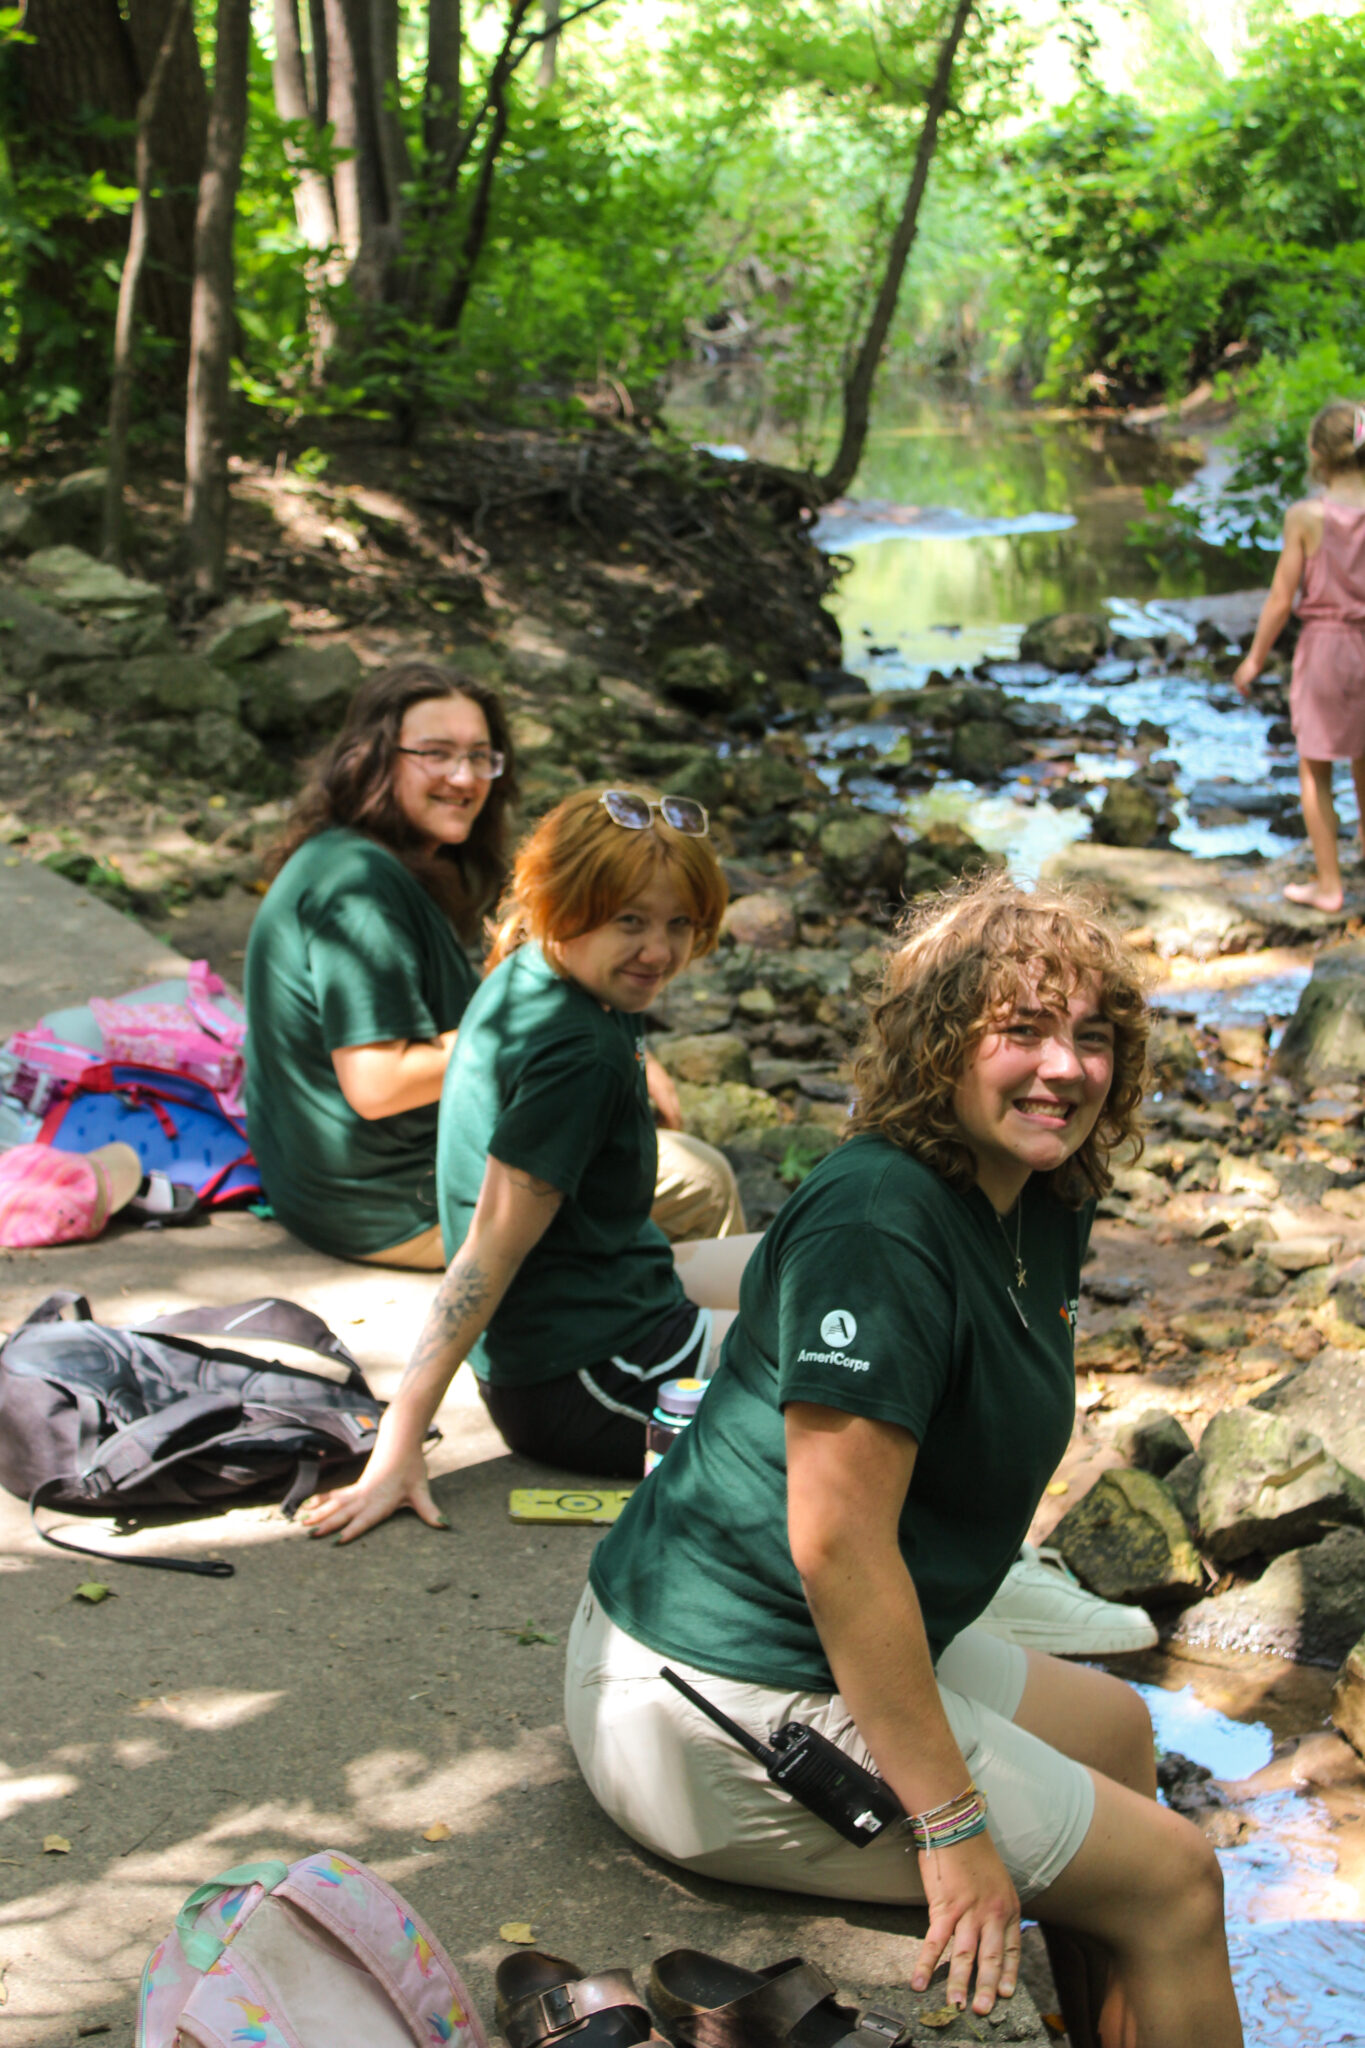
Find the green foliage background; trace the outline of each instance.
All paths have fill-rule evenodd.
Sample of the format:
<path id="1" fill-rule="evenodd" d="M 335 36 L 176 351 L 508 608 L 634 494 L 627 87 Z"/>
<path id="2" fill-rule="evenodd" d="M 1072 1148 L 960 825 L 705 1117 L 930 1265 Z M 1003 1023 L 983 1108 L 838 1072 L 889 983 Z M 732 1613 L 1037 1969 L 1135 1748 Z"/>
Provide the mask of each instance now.
<path id="1" fill-rule="evenodd" d="M 300 154 L 326 172 L 336 156 L 331 136 L 279 120 L 266 50 L 256 45 L 238 233 L 238 387 L 244 408 L 277 430 L 321 418 L 562 414 L 578 392 L 610 385 L 648 405 L 663 375 L 716 320 L 738 316 L 757 340 L 771 399 L 803 454 L 826 445 L 846 365 L 874 290 L 914 149 L 923 94 L 945 17 L 944 0 L 681 0 L 641 12 L 622 1 L 563 37 L 555 87 L 538 93 L 529 66 L 517 77 L 488 236 L 465 319 L 452 337 L 407 302 L 361 305 L 329 256 L 304 246 L 292 201 Z M 1302 483 L 1304 427 L 1324 397 L 1365 388 L 1365 22 L 1360 16 L 1287 19 L 1271 5 L 1236 77 L 1226 79 L 1190 30 L 1179 0 L 1144 0 L 1155 50 L 1146 103 L 1085 88 L 1041 119 L 1026 99 L 1025 64 L 1043 29 L 1068 31 L 1085 82 L 1094 41 L 1081 0 L 1049 16 L 983 0 L 955 74 L 953 101 L 890 347 L 887 376 L 953 370 L 1049 403 L 1141 402 L 1210 380 L 1242 402 L 1232 497 L 1244 533 L 1265 534 Z M 39 261 L 62 261 L 64 220 L 126 215 L 132 195 L 105 180 L 49 170 L 16 179 L 0 144 L 0 433 L 12 442 L 64 423 L 90 435 L 101 419 L 118 262 L 85 259 L 75 308 L 34 305 Z M 413 166 L 407 214 L 420 217 L 426 193 L 420 118 L 423 6 L 404 8 L 401 111 Z M 176 412 L 149 349 L 140 431 L 163 433 Z M 499 7 L 469 7 L 471 91 L 494 45 Z M 459 207 L 410 252 L 417 263 L 447 263 L 465 225 Z M 0 132 L 19 16 L 0 8 Z M 320 320 L 338 337 L 320 376 L 315 343 Z M 211 56 L 211 8 L 199 6 L 200 33 Z"/>

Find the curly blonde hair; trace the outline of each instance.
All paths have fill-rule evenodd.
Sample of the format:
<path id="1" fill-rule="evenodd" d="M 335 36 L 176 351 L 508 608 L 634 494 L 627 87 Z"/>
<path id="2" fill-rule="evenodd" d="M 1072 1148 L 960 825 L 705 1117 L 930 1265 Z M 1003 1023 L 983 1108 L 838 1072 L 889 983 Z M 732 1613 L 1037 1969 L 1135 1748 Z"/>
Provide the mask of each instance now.
<path id="1" fill-rule="evenodd" d="M 877 1133 L 906 1150 L 961 1191 L 975 1181 L 975 1160 L 955 1115 L 954 1094 L 981 1039 L 1019 1002 L 1065 1009 L 1082 980 L 1098 980 L 1100 1012 L 1115 1028 L 1112 1083 L 1096 1125 L 1074 1155 L 1043 1178 L 1061 1200 L 1074 1207 L 1111 1186 L 1110 1156 L 1126 1143 L 1138 1157 L 1150 1016 L 1143 967 L 1088 896 L 1051 887 L 1021 888 L 1006 875 L 989 873 L 915 905 L 904 919 L 870 1008 L 870 1021 L 855 1061 L 856 1100 L 848 1134 Z"/>

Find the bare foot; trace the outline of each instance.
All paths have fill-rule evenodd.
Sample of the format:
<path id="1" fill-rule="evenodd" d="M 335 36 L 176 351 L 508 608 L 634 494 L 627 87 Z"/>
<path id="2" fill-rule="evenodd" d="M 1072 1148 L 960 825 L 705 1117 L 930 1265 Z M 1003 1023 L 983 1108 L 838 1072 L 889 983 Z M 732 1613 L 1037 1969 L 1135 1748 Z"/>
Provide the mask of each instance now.
<path id="1" fill-rule="evenodd" d="M 1301 906 L 1311 908 L 1323 913 L 1332 914 L 1341 910 L 1343 903 L 1342 891 L 1329 892 L 1316 883 L 1310 884 L 1290 884 L 1285 886 L 1283 894 L 1286 899 Z"/>

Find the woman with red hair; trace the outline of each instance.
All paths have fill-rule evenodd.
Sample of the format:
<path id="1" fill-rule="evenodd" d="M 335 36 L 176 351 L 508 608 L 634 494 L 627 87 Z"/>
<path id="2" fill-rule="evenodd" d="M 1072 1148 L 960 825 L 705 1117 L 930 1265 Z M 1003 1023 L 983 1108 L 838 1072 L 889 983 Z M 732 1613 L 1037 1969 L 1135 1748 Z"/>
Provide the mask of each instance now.
<path id="1" fill-rule="evenodd" d="M 646 1082 L 642 1016 L 677 972 L 715 946 L 728 893 L 701 806 L 688 799 L 610 788 L 577 792 L 547 815 L 519 852 L 486 979 L 466 1010 L 445 1082 L 437 1143 L 437 1198 L 449 1267 L 361 1481 L 318 1500 L 304 1516 L 314 1533 L 353 1538 L 404 1505 L 439 1523 L 422 1460 L 422 1439 L 461 1360 L 469 1357 L 491 1415 L 513 1450 L 568 1469 L 603 1476 L 639 1476 L 647 1422 L 664 1379 L 705 1375 L 716 1332 L 712 1311 L 734 1310 L 741 1268 L 756 1239 L 742 1236 L 672 1248 L 651 1219 L 658 1147 Z"/>

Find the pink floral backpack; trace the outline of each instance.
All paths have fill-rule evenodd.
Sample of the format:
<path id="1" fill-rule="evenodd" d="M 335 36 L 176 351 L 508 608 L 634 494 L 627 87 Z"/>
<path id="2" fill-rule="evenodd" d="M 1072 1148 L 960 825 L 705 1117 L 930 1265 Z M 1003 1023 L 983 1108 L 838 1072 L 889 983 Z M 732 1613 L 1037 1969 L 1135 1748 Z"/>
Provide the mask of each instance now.
<path id="1" fill-rule="evenodd" d="M 142 1975 L 136 2048 L 333 2048 L 489 2048 L 482 2024 L 449 1957 L 401 1896 L 364 1865 L 338 1852 L 321 1850 L 292 1865 L 267 1861 L 238 1866 L 196 1889 L 183 1904 L 174 1930 L 152 1954 Z"/>

